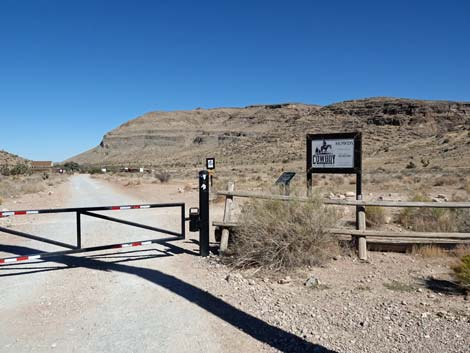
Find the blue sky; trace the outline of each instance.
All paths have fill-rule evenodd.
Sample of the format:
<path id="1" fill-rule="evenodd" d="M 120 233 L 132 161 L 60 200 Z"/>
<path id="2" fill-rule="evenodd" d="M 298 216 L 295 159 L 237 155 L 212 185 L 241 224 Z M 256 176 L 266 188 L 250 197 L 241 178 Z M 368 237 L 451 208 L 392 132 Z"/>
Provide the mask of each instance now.
<path id="1" fill-rule="evenodd" d="M 342 100 L 374 96 L 392 96 L 431 99 L 470 100 L 470 1 L 454 1 L 284 1 L 271 0 L 205 1 L 30 0 L 0 0 L 0 148 L 33 159 L 49 159 L 60 161 L 97 145 L 104 133 L 128 120 L 153 110 L 173 110 L 285 102 L 304 102 L 324 105 Z"/>

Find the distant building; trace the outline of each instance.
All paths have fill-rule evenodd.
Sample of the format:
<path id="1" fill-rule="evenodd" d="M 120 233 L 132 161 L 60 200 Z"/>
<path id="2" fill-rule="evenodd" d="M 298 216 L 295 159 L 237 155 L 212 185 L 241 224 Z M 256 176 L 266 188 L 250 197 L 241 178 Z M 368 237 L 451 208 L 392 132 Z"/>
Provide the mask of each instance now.
<path id="1" fill-rule="evenodd" d="M 51 161 L 32 161 L 31 164 L 31 169 L 34 171 L 52 171 L 53 166 L 53 162 Z"/>

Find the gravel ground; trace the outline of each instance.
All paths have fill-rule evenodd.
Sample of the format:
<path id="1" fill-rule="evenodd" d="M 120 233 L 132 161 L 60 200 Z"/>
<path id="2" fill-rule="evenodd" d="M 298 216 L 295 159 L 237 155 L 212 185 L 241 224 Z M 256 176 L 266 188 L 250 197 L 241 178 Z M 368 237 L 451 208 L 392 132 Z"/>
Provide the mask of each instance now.
<path id="1" fill-rule="evenodd" d="M 233 271 L 219 263 L 217 256 L 204 259 L 194 256 L 198 249 L 193 238 L 169 244 L 102 252 L 57 258 L 53 261 L 0 266 L 0 283 L 2 290 L 0 297 L 0 351 L 47 352 L 58 350 L 67 352 L 359 352 L 470 352 L 470 303 L 449 279 L 450 259 L 442 258 L 425 259 L 412 255 L 370 252 L 370 263 L 360 263 L 353 257 L 341 257 L 322 268 L 313 268 L 282 275 L 254 274 L 250 271 Z M 56 190 L 9 202 L 2 207 L 17 209 L 151 202 L 183 201 L 192 206 L 197 204 L 197 193 L 193 191 L 180 193 L 181 185 L 144 185 L 130 190 L 84 176 L 76 176 Z M 73 217 L 41 215 L 0 220 L 3 225 L 10 225 L 17 229 L 46 235 L 50 238 L 73 242 L 75 229 Z M 83 229 L 85 245 L 148 239 L 153 233 L 84 217 Z M 176 214 L 153 210 L 121 212 L 113 216 L 176 229 L 179 221 Z M 1 234 L 0 257 L 57 248 Z M 211 214 L 217 218 L 223 205 L 218 205 Z M 314 286 L 308 288 L 303 284 L 309 277 Z"/>
<path id="2" fill-rule="evenodd" d="M 450 259 L 426 259 L 416 256 L 394 253 L 371 253 L 370 263 L 362 263 L 351 257 L 342 257 L 322 268 L 313 268 L 288 275 L 269 276 L 253 275 L 248 271 L 231 271 L 214 258 L 198 263 L 202 268 L 206 268 L 210 278 L 208 288 L 218 296 L 269 323 L 303 338 L 307 341 L 337 352 L 470 352 L 470 300 L 450 281 L 449 272 Z M 305 351 L 302 347 L 286 344 L 284 351 L 297 352 Z M 305 281 L 309 278 L 320 280 L 315 287 L 305 287 Z"/>
<path id="3" fill-rule="evenodd" d="M 60 257 L 48 262 L 21 263 L 0 266 L 0 282 L 1 290 L 0 351 L 31 352 L 49 352 L 53 350 L 68 352 L 258 352 L 262 346 L 259 342 L 228 323 L 225 317 L 231 313 L 230 306 L 218 305 L 228 313 L 214 312 L 210 305 L 212 296 L 198 287 L 192 267 L 194 256 L 191 252 L 198 249 L 194 243 L 181 241 L 174 244 L 154 245 L 145 247 Z M 61 196 L 53 194 L 31 199 L 31 204 L 21 203 L 19 208 L 61 206 L 85 206 L 136 203 L 141 201 L 102 182 L 83 176 L 75 176 L 61 192 Z M 2 220 L 2 224 L 10 224 L 16 229 L 38 233 L 53 239 L 73 242 L 75 230 L 73 215 L 39 215 Z M 156 233 L 84 217 L 82 229 L 84 246 L 154 238 Z M 178 230 L 178 214 L 160 210 L 116 211 L 112 216 L 143 222 Z M 1 234 L 0 257 L 16 254 L 31 254 L 41 250 L 50 251 L 58 248 L 49 245 Z M 165 201 L 165 195 L 159 195 L 154 201 Z M 18 203 L 9 206 L 16 207 Z"/>

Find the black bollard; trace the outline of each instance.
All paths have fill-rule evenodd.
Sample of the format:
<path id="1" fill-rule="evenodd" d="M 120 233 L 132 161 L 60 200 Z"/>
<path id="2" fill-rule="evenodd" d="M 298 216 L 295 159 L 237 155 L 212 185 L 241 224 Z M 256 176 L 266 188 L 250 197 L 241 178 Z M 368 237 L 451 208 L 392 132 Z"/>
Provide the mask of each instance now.
<path id="1" fill-rule="evenodd" d="M 205 257 L 209 255 L 209 176 L 208 171 L 204 170 L 199 172 L 199 199 L 200 221 L 199 239 L 200 245 L 200 255 Z"/>

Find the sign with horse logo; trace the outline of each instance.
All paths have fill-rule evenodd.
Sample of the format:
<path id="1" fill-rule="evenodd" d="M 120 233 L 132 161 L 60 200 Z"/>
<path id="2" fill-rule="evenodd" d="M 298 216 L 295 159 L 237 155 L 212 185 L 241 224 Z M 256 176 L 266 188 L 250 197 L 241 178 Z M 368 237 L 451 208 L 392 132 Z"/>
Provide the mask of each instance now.
<path id="1" fill-rule="evenodd" d="M 334 133 L 332 134 L 311 134 L 307 135 L 307 173 L 315 172 L 334 173 L 355 173 L 360 171 L 361 149 L 361 133 Z"/>
<path id="2" fill-rule="evenodd" d="M 312 168 L 354 168 L 354 139 L 321 139 L 319 140 L 312 140 Z"/>

